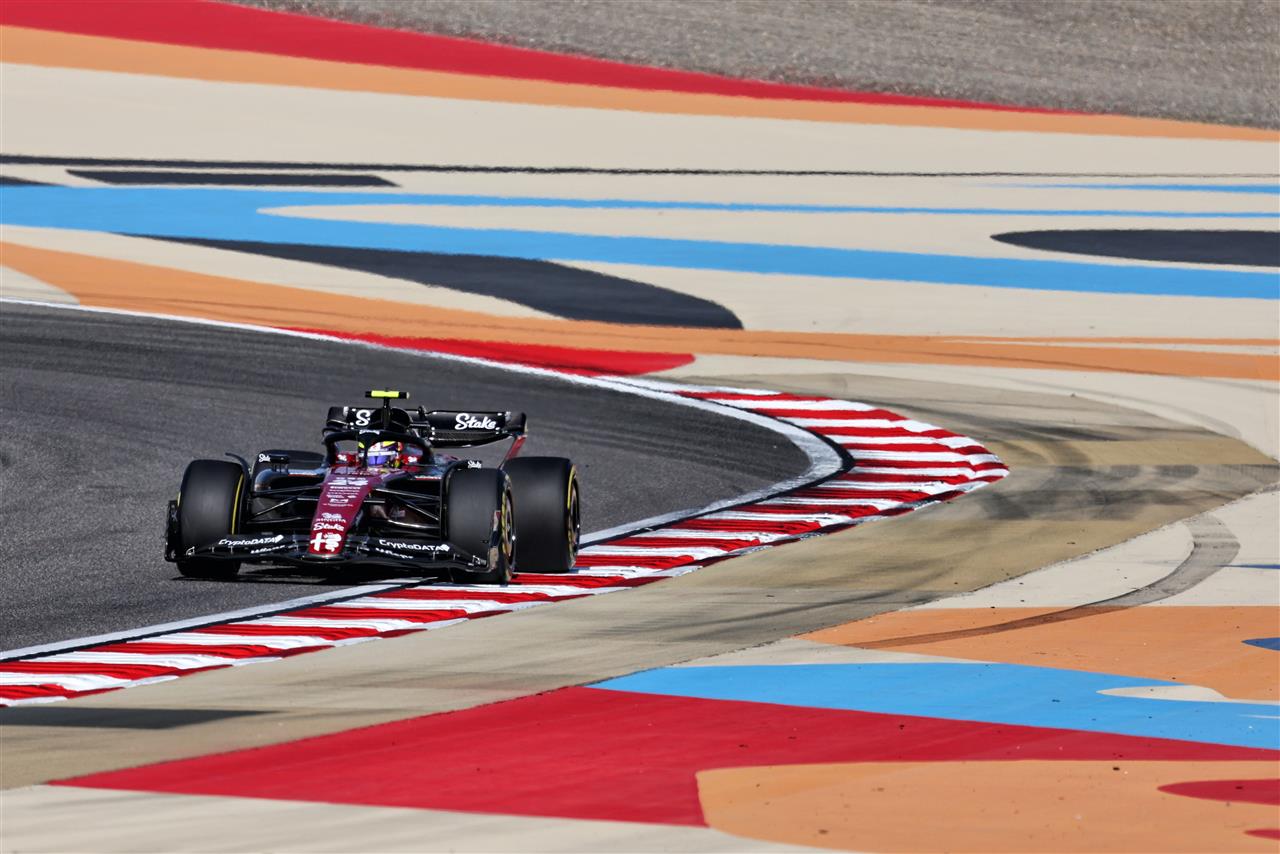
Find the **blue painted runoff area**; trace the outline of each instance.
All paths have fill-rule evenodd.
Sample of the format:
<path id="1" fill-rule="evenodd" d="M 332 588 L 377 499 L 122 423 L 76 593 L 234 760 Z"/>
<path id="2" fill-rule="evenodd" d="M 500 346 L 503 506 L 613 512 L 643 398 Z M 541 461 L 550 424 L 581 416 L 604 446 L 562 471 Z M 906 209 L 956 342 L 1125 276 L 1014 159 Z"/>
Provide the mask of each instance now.
<path id="1" fill-rule="evenodd" d="M 831 214 L 852 213 L 975 216 L 1083 217 L 1272 219 L 1280 218 L 1280 213 L 1252 211 L 1181 211 L 1116 209 L 1112 208 L 1078 209 L 988 207 L 943 207 L 864 205 L 826 205 L 603 198 L 599 199 L 554 197 L 498 196 L 467 194 L 387 194 L 310 191 L 267 191 L 241 188 L 199 189 L 129 187 L 125 188 L 56 188 L 75 192 L 184 193 L 252 193 L 260 195 L 291 196 L 300 200 L 272 199 L 263 206 L 331 204 L 401 204 L 468 207 L 484 206 L 587 209 L 679 210 L 725 212 L 765 212 Z"/>
<path id="2" fill-rule="evenodd" d="M 1273 637 L 1271 638 L 1264 638 L 1248 639 L 1243 642 L 1247 644 L 1265 649 L 1276 651 L 1280 651 L 1280 637 Z"/>
<path id="3" fill-rule="evenodd" d="M 133 188 L 0 187 L 0 221 L 12 225 L 110 232 L 156 237 L 197 238 L 549 260 L 616 263 L 676 268 L 1056 291 L 1280 299 L 1280 276 L 1275 273 L 1188 267 L 980 257 L 854 249 L 679 239 L 321 220 L 262 212 L 268 208 L 327 205 L 420 204 L 431 197 L 377 193 L 339 193 L 209 189 Z"/>
<path id="4" fill-rule="evenodd" d="M 739 701 L 1074 730 L 1262 748 L 1280 749 L 1280 704 L 1185 701 L 1109 695 L 1101 691 L 1171 685 L 1176 683 L 1108 674 L 1007 664 L 967 663 L 670 667 L 599 682 L 591 688 L 728 701 Z"/>

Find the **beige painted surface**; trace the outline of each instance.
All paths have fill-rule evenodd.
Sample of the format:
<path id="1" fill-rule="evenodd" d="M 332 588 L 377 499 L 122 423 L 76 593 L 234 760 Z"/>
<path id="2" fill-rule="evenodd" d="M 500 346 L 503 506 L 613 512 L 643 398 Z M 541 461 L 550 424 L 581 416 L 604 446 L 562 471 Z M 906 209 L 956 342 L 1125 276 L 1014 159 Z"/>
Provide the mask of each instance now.
<path id="1" fill-rule="evenodd" d="M 4 65 L 7 150 L 19 153 L 83 155 L 82 129 L 93 126 L 95 157 L 130 157 L 350 162 L 355 151 L 363 162 L 715 168 L 892 170 L 1199 172 L 1205 162 L 1231 162 L 1233 171 L 1267 173 L 1275 171 L 1274 142 L 1098 136 L 1001 131 L 996 146 L 987 131 L 639 113 L 590 108 L 548 107 L 412 96 L 328 91 L 246 83 L 226 83 L 12 64 Z M 183 115 L 182 133 L 174 133 L 174 115 Z M 341 125 L 328 122 L 333 115 L 344 116 Z"/>
<path id="2" fill-rule="evenodd" d="M 158 852 L 179 851 L 238 852 L 347 852 L 355 850 L 385 852 L 579 852 L 591 854 L 602 851 L 743 852 L 805 851 L 808 847 L 747 839 L 706 828 L 600 821 L 558 819 L 241 798 L 139 793 L 52 786 L 6 791 L 0 802 L 0 852 Z"/>
<path id="3" fill-rule="evenodd" d="M 570 266 L 640 280 L 720 303 L 732 309 L 747 329 L 811 332 L 1039 337 L 1158 337 L 1275 339 L 1278 333 L 1271 314 L 1272 305 L 1263 300 L 1196 297 L 1149 297 L 1136 295 L 1076 293 L 933 284 L 682 269 L 606 263 L 562 261 Z"/>
<path id="4" fill-rule="evenodd" d="M 1073 607 L 1124 594 L 1150 584 L 1174 571 L 1190 553 L 1194 540 L 1186 525 L 1179 522 L 1085 557 L 1045 567 L 1027 575 L 983 589 L 919 606 L 919 610 L 963 608 Z M 1280 493 L 1269 491 L 1233 502 L 1213 511 L 1213 515 L 1239 542 L 1239 551 L 1230 564 L 1185 593 L 1178 594 L 1148 606 L 1241 606 L 1273 604 L 1280 609 L 1280 572 L 1262 567 L 1280 565 Z"/>
<path id="5" fill-rule="evenodd" d="M 4 266 L 0 266 L 0 298 L 64 304 L 75 304 L 79 302 L 75 296 L 62 289 L 20 271 Z"/>

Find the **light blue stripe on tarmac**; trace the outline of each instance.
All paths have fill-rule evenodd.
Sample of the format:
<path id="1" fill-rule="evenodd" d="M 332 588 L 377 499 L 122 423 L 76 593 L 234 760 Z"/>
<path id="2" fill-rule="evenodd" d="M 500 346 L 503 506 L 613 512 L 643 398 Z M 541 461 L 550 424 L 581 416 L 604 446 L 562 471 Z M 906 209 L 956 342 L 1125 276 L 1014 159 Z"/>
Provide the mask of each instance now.
<path id="1" fill-rule="evenodd" d="M 1027 184 L 1015 185 L 1026 188 L 1052 188 L 1080 189 L 1121 190 L 1142 190 L 1180 192 L 1206 192 L 1280 195 L 1280 183 L 1248 184 L 1185 184 L 1109 183 L 1103 184 L 1084 183 L 1080 184 Z M 1269 216 L 1277 216 L 1274 211 Z"/>
<path id="2" fill-rule="evenodd" d="M 260 213 L 262 209 L 296 206 L 394 204 L 419 204 L 436 197 L 379 193 L 342 193 L 208 189 L 0 187 L 0 218 L 5 224 L 111 232 L 161 237 L 251 241 L 515 258 L 616 263 L 661 267 L 980 286 L 1034 290 L 1275 299 L 1280 297 L 1280 277 L 1273 273 L 1205 268 L 978 257 L 836 248 L 546 232 L 320 220 Z"/>
<path id="3" fill-rule="evenodd" d="M 751 702 L 1076 730 L 1280 750 L 1280 706 L 1275 704 L 1207 702 L 1108 695 L 1105 690 L 1173 685 L 1167 682 L 1109 674 L 1005 664 L 965 663 L 878 664 L 697 667 L 673 667 L 643 672 L 595 684 L 593 688 L 715 700 Z"/>

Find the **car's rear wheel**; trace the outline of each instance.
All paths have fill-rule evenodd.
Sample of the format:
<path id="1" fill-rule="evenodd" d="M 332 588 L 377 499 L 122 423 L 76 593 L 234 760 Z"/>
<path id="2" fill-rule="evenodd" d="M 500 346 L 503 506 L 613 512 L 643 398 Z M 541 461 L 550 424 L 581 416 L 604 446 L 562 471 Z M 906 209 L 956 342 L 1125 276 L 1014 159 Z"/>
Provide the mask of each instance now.
<path id="1" fill-rule="evenodd" d="M 511 490 L 506 476 L 502 471 L 494 469 L 459 469 L 450 476 L 445 503 L 449 543 L 464 553 L 485 559 L 488 567 L 465 572 L 464 580 L 487 584 L 508 584 L 514 568 L 516 531 Z"/>
<path id="2" fill-rule="evenodd" d="M 504 467 L 511 481 L 515 505 L 516 539 L 516 566 L 519 571 L 537 573 L 562 573 L 571 570 L 576 558 L 580 534 L 580 497 L 575 465 L 568 459 L 552 457 L 525 457 L 508 461 Z"/>
<path id="3" fill-rule="evenodd" d="M 226 579 L 233 578 L 239 570 L 239 561 L 183 557 L 190 548 L 210 545 L 237 531 L 245 489 L 245 473 L 241 466 L 232 462 L 216 460 L 195 460 L 186 468 L 177 502 L 178 544 L 176 561 L 179 572 L 186 577 Z"/>

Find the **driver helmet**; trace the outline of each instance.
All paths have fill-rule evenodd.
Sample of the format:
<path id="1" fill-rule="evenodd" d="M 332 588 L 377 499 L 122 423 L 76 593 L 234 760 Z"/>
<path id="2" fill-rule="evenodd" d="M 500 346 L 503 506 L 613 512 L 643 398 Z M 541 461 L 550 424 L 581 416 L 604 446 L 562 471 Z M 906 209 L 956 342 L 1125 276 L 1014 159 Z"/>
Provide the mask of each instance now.
<path id="1" fill-rule="evenodd" d="M 400 458 L 403 447 L 402 443 L 393 441 L 377 442 L 369 448 L 366 457 L 366 465 L 371 466 L 397 467 L 400 462 Z"/>

